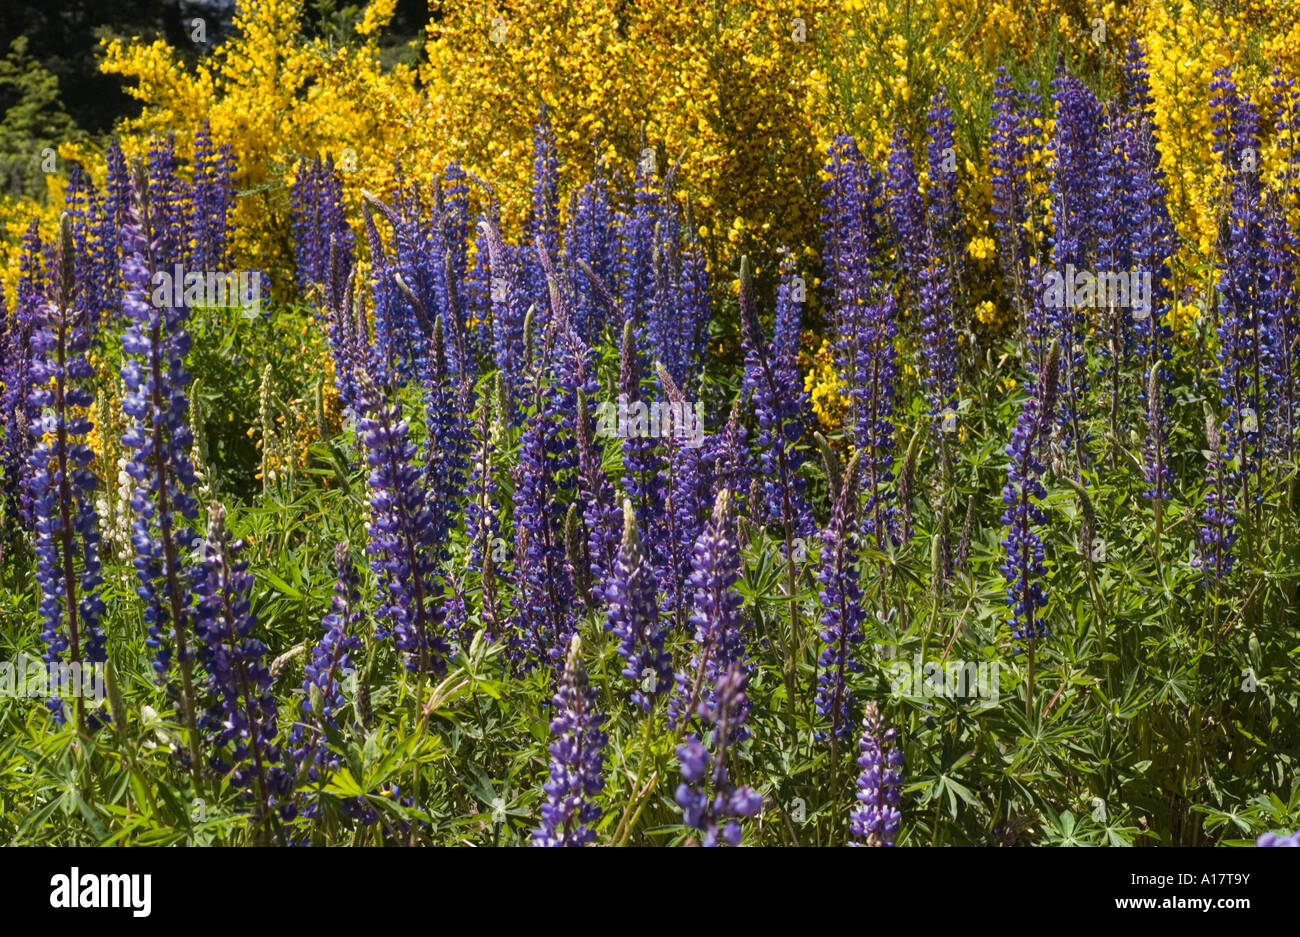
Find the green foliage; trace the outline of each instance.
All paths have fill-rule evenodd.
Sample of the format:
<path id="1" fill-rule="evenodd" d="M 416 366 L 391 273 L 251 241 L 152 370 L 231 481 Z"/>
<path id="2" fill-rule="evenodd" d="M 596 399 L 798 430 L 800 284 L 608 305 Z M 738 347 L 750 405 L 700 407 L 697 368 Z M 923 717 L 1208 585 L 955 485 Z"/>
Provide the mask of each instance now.
<path id="1" fill-rule="evenodd" d="M 1199 504 L 1199 444 L 1185 428 L 1203 405 L 1185 394 L 1176 407 L 1172 444 L 1181 487 L 1157 534 L 1128 432 L 1141 414 L 1138 402 L 1121 409 L 1121 427 L 1093 422 L 1095 467 L 1079 487 L 1067 474 L 1049 472 L 1047 550 L 1051 637 L 1039 647 L 1036 697 L 1027 710 L 1025 663 L 1006 638 L 1000 523 L 1005 433 L 1021 402 L 999 390 L 1011 364 L 989 361 L 963 406 L 951 473 L 945 476 L 936 446 L 921 445 L 911 506 L 914 536 L 890 552 L 864 551 L 860 567 L 869 619 L 863 671 L 850 679 L 859 700 L 875 700 L 900 735 L 907 765 L 900 844 L 1244 844 L 1262 832 L 1300 826 L 1300 790 L 1294 782 L 1300 702 L 1294 683 L 1300 532 L 1293 463 L 1282 464 L 1243 538 L 1238 567 L 1228 581 L 1211 586 L 1191 561 Z M 327 740 L 341 767 L 299 784 L 302 803 L 316 803 L 315 814 L 284 823 L 277 837 L 320 844 L 420 843 L 525 845 L 537 820 L 548 759 L 551 677 L 547 668 L 516 675 L 479 619 L 483 570 L 468 568 L 463 530 L 449 544 L 476 634 L 436 684 L 407 674 L 366 616 L 356 674 L 345 685 L 346 708 Z M 333 588 L 330 558 L 336 542 L 349 541 L 358 560 L 366 540 L 367 492 L 350 431 L 308 444 L 300 470 L 260 490 L 247 430 L 257 425 L 258 375 L 271 364 L 273 400 L 308 400 L 315 378 L 301 349 L 305 310 L 281 309 L 248 321 L 235 310 L 196 311 L 191 361 L 200 391 L 211 462 L 233 534 L 246 540 L 258 633 L 270 647 L 283 738 L 302 701 L 301 675 Z M 0 842 L 85 844 L 246 843 L 257 838 L 228 778 L 212 778 L 196 791 L 170 752 L 183 729 L 154 677 L 130 567 L 106 562 L 108 643 L 127 718 L 89 735 L 52 725 L 40 701 L 0 697 Z M 829 845 L 847 841 L 857 740 L 833 747 L 815 736 L 824 726 L 812 707 L 817 655 L 817 544 L 795 557 L 793 600 L 780 541 L 742 516 L 743 594 L 749 644 L 759 665 L 749 684 L 751 738 L 739 746 L 733 774 L 765 796 L 763 813 L 747 826 L 747 843 Z M 615 641 L 596 607 L 580 620 L 585 663 L 609 719 L 599 843 L 674 844 L 690 840 L 672 796 L 680 775 L 662 701 L 648 719 L 630 704 Z M 11 549 L 4 569 L 0 661 L 40 653 L 34 585 L 25 551 Z M 996 665 L 996 694 L 952 696 L 899 682 L 899 665 L 921 661 Z M 931 544 L 944 525 L 957 540 L 971 504 L 969 560 L 945 583 L 935 577 Z M 506 544 L 516 430 L 507 430 L 493 451 Z M 726 413 L 733 368 L 711 359 L 703 387 L 713 413 Z M 1081 550 L 1082 490 L 1096 516 L 1092 560 Z M 900 414 L 900 441 L 929 420 L 916 405 Z M 678 667 L 690 653 L 690 634 L 669 638 Z M 814 504 L 825 505 L 826 479 L 809 467 Z M 618 360 L 602 349 L 601 384 L 614 380 Z M 621 474 L 616 444 L 603 453 L 612 478 Z M 414 395 L 404 402 L 419 436 L 421 409 Z M 378 821 L 359 825 L 353 812 L 363 801 Z M 362 595 L 372 611 L 375 580 L 366 572 Z M 508 594 L 509 550 L 498 571 Z"/>
<path id="2" fill-rule="evenodd" d="M 45 174 L 58 169 L 56 153 L 60 144 L 76 142 L 84 137 L 60 103 L 58 81 L 55 75 L 43 68 L 27 53 L 27 38 L 20 36 L 11 42 L 5 56 L 0 59 L 0 103 L 3 107 L 3 117 L 0 121 L 0 183 L 11 197 L 25 196 L 44 201 L 46 194 Z"/>

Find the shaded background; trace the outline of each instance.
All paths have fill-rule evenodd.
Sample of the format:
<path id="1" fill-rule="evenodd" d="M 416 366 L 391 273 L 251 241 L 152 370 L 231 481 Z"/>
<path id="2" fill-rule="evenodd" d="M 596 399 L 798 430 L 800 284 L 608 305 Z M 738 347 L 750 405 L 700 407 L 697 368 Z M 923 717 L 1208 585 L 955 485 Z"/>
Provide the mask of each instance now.
<path id="1" fill-rule="evenodd" d="M 129 95 L 126 80 L 99 72 L 101 38 L 140 36 L 145 41 L 163 39 L 185 59 L 196 60 L 208 54 L 232 33 L 236 0 L 5 0 L 0 5 L 0 191 L 44 199 L 45 183 L 40 168 L 40 152 L 63 142 L 107 135 L 118 119 L 138 112 L 139 104 Z M 391 61 L 415 61 L 429 13 L 425 0 L 399 0 L 391 28 L 385 31 L 385 55 Z M 318 0 L 305 3 L 304 30 L 309 34 L 346 36 L 363 4 Z M 199 44 L 192 39 L 194 17 L 204 18 L 206 41 Z"/>

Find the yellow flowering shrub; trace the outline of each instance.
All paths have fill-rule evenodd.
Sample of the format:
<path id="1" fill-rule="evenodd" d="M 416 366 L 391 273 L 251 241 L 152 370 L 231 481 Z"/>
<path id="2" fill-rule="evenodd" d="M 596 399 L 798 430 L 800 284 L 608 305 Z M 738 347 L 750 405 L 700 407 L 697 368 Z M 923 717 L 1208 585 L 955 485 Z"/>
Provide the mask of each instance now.
<path id="1" fill-rule="evenodd" d="M 217 142 L 231 143 L 238 158 L 237 187 L 243 192 L 235 211 L 236 251 L 243 264 L 270 271 L 288 271 L 291 258 L 283 189 L 290 181 L 298 159 L 328 150 L 355 167 L 347 193 L 354 202 L 361 187 L 383 188 L 391 172 L 395 141 L 414 130 L 415 73 L 402 65 L 385 72 L 380 66 L 377 33 L 393 14 L 393 0 L 378 0 L 368 7 L 358 28 L 358 44 L 336 48 L 324 41 L 301 38 L 301 4 L 290 0 L 258 0 L 241 5 L 235 23 L 239 35 L 219 46 L 191 71 L 163 43 L 107 42 L 105 71 L 136 80 L 132 92 L 143 104 L 141 115 L 124 126 L 123 148 L 128 157 L 143 154 L 151 135 L 174 132 L 178 148 L 187 153 L 195 133 L 206 119 Z"/>
<path id="2" fill-rule="evenodd" d="M 810 395 L 810 403 L 824 431 L 832 431 L 840 426 L 849 408 L 849 400 L 842 392 L 830 341 L 823 339 L 815 352 L 807 355 L 801 363 L 806 367 L 805 390 Z"/>
<path id="3" fill-rule="evenodd" d="M 195 67 L 188 69 L 164 42 L 107 42 L 105 71 L 132 79 L 143 113 L 123 127 L 127 156 L 141 154 L 150 135 L 173 131 L 183 152 L 205 119 L 217 141 L 232 143 L 239 159 L 236 248 L 243 263 L 269 270 L 289 269 L 283 194 L 298 158 L 327 151 L 356 169 L 345 176 L 346 195 L 354 208 L 361 188 L 384 191 L 396 162 L 418 179 L 456 159 L 496 188 L 507 227 L 518 227 L 526 212 L 532 164 L 532 129 L 542 102 L 548 105 L 562 161 L 562 187 L 586 181 L 598 157 L 627 174 L 640 154 L 642 125 L 661 174 L 681 157 L 680 187 L 694 198 L 696 214 L 717 259 L 720 251 L 772 251 L 780 243 L 812 243 L 818 208 L 805 197 L 820 161 L 809 101 L 821 18 L 832 3 L 817 0 L 792 9 L 769 0 L 737 9 L 649 0 L 618 12 L 597 0 L 505 2 L 495 6 L 451 0 L 433 4 L 420 66 L 381 67 L 378 40 L 393 14 L 394 0 L 372 0 L 356 25 L 357 43 L 342 48 L 302 36 L 301 4 L 288 0 L 256 0 L 242 5 L 235 34 Z M 90 168 L 96 154 L 77 153 Z"/>
<path id="4" fill-rule="evenodd" d="M 1200 295 L 1212 276 L 1220 175 L 1213 155 L 1208 85 L 1217 67 L 1234 65 L 1239 86 L 1262 110 L 1263 170 L 1272 174 L 1296 145 L 1295 135 L 1274 132 L 1281 116 L 1268 83 L 1274 65 L 1285 79 L 1300 76 L 1300 4 L 1195 0 L 1045 0 L 1035 3 L 1012 0 L 810 0 L 800 3 L 694 4 L 668 0 L 613 5 L 595 0 L 432 0 L 419 64 L 386 67 L 380 49 L 396 0 L 370 0 L 357 15 L 354 42 L 339 44 L 304 34 L 301 0 L 245 0 L 234 33 L 196 66 L 186 66 L 165 42 L 107 41 L 104 70 L 131 80 L 143 110 L 120 128 L 127 156 L 142 155 L 153 134 L 172 132 L 183 154 L 204 120 L 238 155 L 235 245 L 239 264 L 272 272 L 274 287 L 287 287 L 291 259 L 286 191 L 299 158 L 330 151 L 345 170 L 345 195 L 355 219 L 360 190 L 388 190 L 395 163 L 420 180 L 454 159 L 495 187 L 507 227 L 517 231 L 527 209 L 532 168 L 532 125 L 546 104 L 560 150 L 562 190 L 584 182 L 598 158 L 625 181 L 646 137 L 662 175 L 680 157 L 679 188 L 691 197 L 717 283 L 741 251 L 770 269 L 778 245 L 790 245 L 815 266 L 821 154 L 834 134 L 854 133 L 867 156 L 881 166 L 895 121 L 920 145 L 931 93 L 945 87 L 957 118 L 958 194 L 967 227 L 967 294 L 976 331 L 995 334 L 1010 325 L 1010 312 L 998 299 L 998 264 L 989 210 L 987 124 L 993 77 L 999 66 L 1043 80 L 1058 50 L 1106 96 L 1118 86 L 1128 39 L 1137 35 L 1146 48 L 1171 211 L 1182 245 L 1175 269 L 1181 297 Z M 50 175 L 47 206 L 6 201 L 0 207 L 5 245 L 3 284 L 12 296 L 18 236 L 32 215 L 52 234 L 64 180 Z M 826 343 L 807 354 L 809 389 L 824 425 L 835 426 L 842 408 Z M 58 155 L 101 173 L 101 155 L 68 143 Z M 1197 307 L 1180 304 L 1176 317 L 1184 335 Z M 1040 173 L 1033 195 L 1045 204 L 1047 194 Z"/>

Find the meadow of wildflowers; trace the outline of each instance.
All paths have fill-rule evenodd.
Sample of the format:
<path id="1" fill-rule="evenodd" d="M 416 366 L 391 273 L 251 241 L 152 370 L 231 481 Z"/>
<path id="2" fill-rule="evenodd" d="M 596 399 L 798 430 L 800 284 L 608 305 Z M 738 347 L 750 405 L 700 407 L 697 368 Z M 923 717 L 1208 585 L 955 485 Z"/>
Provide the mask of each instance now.
<path id="1" fill-rule="evenodd" d="M 617 15 L 600 3 L 438 4 L 416 64 L 384 62 L 379 46 L 394 0 L 357 10 L 347 43 L 300 34 L 303 3 L 247 0 L 229 37 L 191 68 L 159 41 L 108 42 L 103 68 L 133 78 L 142 110 L 98 149 L 81 139 L 60 149 L 47 203 L 9 199 L 0 313 L 0 842 L 72 845 L 1296 845 L 1300 820 L 1300 646 L 1300 19 L 1253 3 L 1038 4 L 910 3 L 817 0 L 800 13 L 760 1 L 738 12 L 651 0 Z"/>

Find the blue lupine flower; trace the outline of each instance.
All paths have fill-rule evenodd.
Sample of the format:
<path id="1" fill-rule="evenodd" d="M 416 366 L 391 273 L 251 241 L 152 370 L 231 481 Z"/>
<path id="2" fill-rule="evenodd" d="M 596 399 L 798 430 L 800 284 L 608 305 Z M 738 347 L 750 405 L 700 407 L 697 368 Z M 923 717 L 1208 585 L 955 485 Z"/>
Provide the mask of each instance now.
<path id="1" fill-rule="evenodd" d="M 1218 428 L 1212 416 L 1206 415 L 1208 455 L 1202 524 L 1198 531 L 1199 553 L 1193 564 L 1203 570 L 1210 581 L 1222 579 L 1231 571 L 1235 560 L 1232 551 L 1238 536 L 1236 529 L 1236 506 L 1234 474 L 1227 466 L 1227 458 Z"/>
<path id="2" fill-rule="evenodd" d="M 862 512 L 863 530 L 881 547 L 897 537 L 896 512 L 889 483 L 893 480 L 895 433 L 893 418 L 898 378 L 894 340 L 898 330 L 898 309 L 892 292 L 876 285 L 877 298 L 861 309 L 852 331 L 856 369 L 854 385 L 854 443 L 861 453 L 867 499 Z"/>
<path id="3" fill-rule="evenodd" d="M 656 227 L 661 217 L 660 203 L 662 196 L 656 171 L 657 161 L 643 134 L 639 156 L 636 165 L 632 210 L 628 211 L 619 210 L 614 218 L 617 235 L 616 273 L 615 282 L 621 306 L 621 327 L 628 322 L 637 323 L 640 328 L 651 319 L 650 307 L 655 289 L 653 259 Z"/>
<path id="4" fill-rule="evenodd" d="M 513 398 L 522 391 L 523 374 L 527 365 L 524 344 L 524 326 L 528 306 L 521 285 L 519 257 L 516 252 L 505 244 L 496 225 L 487 219 L 482 219 L 478 225 L 481 237 L 480 246 L 487 249 L 479 252 L 480 262 L 485 252 L 488 260 L 489 282 L 488 304 L 492 331 L 493 357 L 497 368 L 506 378 L 506 385 Z"/>
<path id="5" fill-rule="evenodd" d="M 856 456 L 849 465 L 834 500 L 830 518 L 821 532 L 822 546 L 818 580 L 821 585 L 819 599 L 822 609 L 820 636 L 823 648 L 818 660 L 817 689 L 815 703 L 818 714 L 830 720 L 832 737 L 842 738 L 851 726 L 854 697 L 845 680 L 848 674 L 861 672 L 862 665 L 855 655 L 864 638 L 862 628 L 866 613 L 857 567 L 858 558 L 856 524 L 857 494 L 856 480 L 858 460 Z"/>
<path id="6" fill-rule="evenodd" d="M 92 499 L 97 480 L 89 467 L 94 456 L 85 438 L 93 426 L 82 414 L 91 404 L 94 373 L 84 355 L 90 343 L 85 312 L 76 310 L 71 216 L 64 214 L 61 229 L 57 299 L 45 304 L 31 334 L 31 388 L 28 402 L 40 414 L 30 427 L 35 446 L 29 460 L 28 485 L 33 497 L 37 574 L 47 665 L 61 662 L 65 651 L 72 662 L 105 662 L 105 635 L 99 623 L 105 607 L 98 591 L 102 583 L 97 516 Z M 61 699 L 47 701 L 58 723 L 66 719 Z"/>
<path id="7" fill-rule="evenodd" d="M 1040 480 L 1045 470 L 1044 449 L 1051 426 L 1051 416 L 1056 397 L 1057 345 L 1053 349 L 1033 391 L 1026 399 L 1005 451 L 1009 460 L 1002 500 L 1006 508 L 1001 521 L 1009 529 L 1001 544 L 1006 554 L 1000 567 L 1007 584 L 1006 602 L 1009 607 L 1013 639 L 1024 645 L 1049 635 L 1046 624 L 1040 612 L 1048 604 L 1043 583 L 1045 573 L 1043 542 L 1035 529 L 1047 521 L 1041 504 L 1047 493 Z"/>
<path id="8" fill-rule="evenodd" d="M 300 719 L 290 730 L 289 743 L 293 748 L 294 760 L 300 765 L 309 765 L 308 777 L 316 781 L 318 767 L 336 768 L 340 758 L 328 749 L 324 739 L 325 728 L 337 728 L 336 718 L 345 705 L 342 689 L 344 678 L 354 670 L 352 655 L 362 650 L 362 642 L 356 632 L 363 618 L 359 577 L 346 541 L 337 545 L 333 556 L 336 582 L 329 612 L 320 620 L 324 634 L 312 649 L 310 661 L 304 665 L 303 698 L 300 704 Z"/>
<path id="9" fill-rule="evenodd" d="M 920 186 L 907 136 L 901 127 L 895 126 L 889 148 L 886 187 L 886 203 L 892 228 L 898 266 L 907 281 L 909 289 L 916 291 L 925 254 L 924 233 L 926 229 L 925 209 L 920 190 Z"/>
<path id="10" fill-rule="evenodd" d="M 694 627 L 694 647 L 686 670 L 676 675 L 677 691 L 669 705 L 669 724 L 674 727 L 718 706 L 717 685 L 734 662 L 747 674 L 753 666 L 748 662 L 741 612 L 742 599 L 735 587 L 739 574 L 740 562 L 729 491 L 719 491 L 711 517 L 696 542 L 692 558 L 692 572 L 688 582 L 694 596 L 690 622 Z M 731 714 L 737 742 L 748 736 L 743 724 L 749 705 L 741 696 Z"/>
<path id="11" fill-rule="evenodd" d="M 567 657 L 553 701 L 554 715 L 550 727 L 555 739 L 550 746 L 551 757 L 549 779 L 545 786 L 546 802 L 541 809 L 541 823 L 533 834 L 533 846 L 581 846 L 593 841 L 595 834 L 592 828 L 602 814 L 595 799 L 604 788 L 603 769 L 603 751 L 607 738 L 600 728 L 605 718 L 597 709 L 598 693 L 590 684 L 580 658 L 581 641 L 575 634 L 569 643 Z"/>
<path id="12" fill-rule="evenodd" d="M 614 283 L 616 243 L 608 183 L 598 165 L 593 177 L 574 198 L 567 223 L 564 242 L 565 269 L 568 275 L 574 329 L 584 342 L 591 344 L 598 338 L 610 311 L 577 261 L 584 260 L 605 284 Z"/>
<path id="13" fill-rule="evenodd" d="M 206 691 L 212 702 L 199 724 L 214 734 L 211 766 L 220 773 L 230 773 L 232 784 L 254 803 L 253 816 L 260 821 L 276 809 L 286 819 L 293 817 L 293 772 L 285 768 L 278 739 L 277 712 L 272 676 L 264 662 L 267 646 L 253 633 L 257 621 L 251 612 L 249 594 L 254 580 L 241 557 L 242 541 L 231 541 L 225 522 L 225 508 L 213 504 L 208 532 L 204 542 L 202 569 L 195 588 L 200 598 L 195 611 L 195 632 L 201 642 L 200 656 L 208 675 Z"/>
<path id="14" fill-rule="evenodd" d="M 1158 149 L 1159 140 L 1145 59 L 1136 41 L 1131 41 L 1126 66 L 1127 122 L 1119 146 L 1127 156 L 1127 177 L 1122 188 L 1130 232 L 1129 250 L 1135 272 L 1151 275 L 1151 288 L 1145 315 L 1134 314 L 1137 354 L 1144 359 L 1147 376 L 1147 433 L 1144 442 L 1143 473 L 1148 487 L 1144 495 L 1157 502 L 1168 499 L 1174 483 L 1166 452 L 1166 411 L 1172 397 L 1166 388 L 1171 378 L 1167 366 L 1171 353 L 1172 329 L 1169 324 L 1171 261 L 1174 251 L 1174 231 L 1167 205 L 1167 195 Z"/>
<path id="15" fill-rule="evenodd" d="M 3 391 L 0 395 L 0 405 L 3 409 L 4 441 L 3 455 L 5 512 L 11 523 L 15 521 L 28 530 L 32 527 L 32 493 L 23 480 L 33 444 L 30 427 L 37 414 L 29 399 L 32 383 L 30 343 L 35 324 L 41 317 L 41 306 L 47 290 L 47 282 L 37 221 L 32 220 L 22 238 L 18 280 L 13 311 L 8 317 L 3 355 Z"/>
<path id="16" fill-rule="evenodd" d="M 567 504 L 562 494 L 572 482 L 571 435 L 561 433 L 563 414 L 568 412 L 567 392 L 555 386 L 553 330 L 549 330 L 546 347 L 536 352 L 526 371 L 528 418 L 519 443 L 519 463 L 515 466 L 514 511 L 516 573 L 518 593 L 512 640 L 514 661 L 518 668 L 527 669 L 538 660 L 550 660 L 557 668 L 563 665 L 563 656 L 576 627 L 573 584 L 565 564 L 564 531 Z M 527 344 L 531 346 L 531 318 Z"/>
<path id="17" fill-rule="evenodd" d="M 683 809 L 683 825 L 704 833 L 702 845 L 709 848 L 719 845 L 719 840 L 734 847 L 740 845 L 743 834 L 739 819 L 756 815 L 762 808 L 762 797 L 747 786 L 737 786 L 732 783 L 727 761 L 728 747 L 744 737 L 743 722 L 749 707 L 745 694 L 746 672 L 739 662 L 733 661 L 724 669 L 718 671 L 711 695 L 714 703 L 701 707 L 700 717 L 706 725 L 712 726 L 711 742 L 716 751 L 710 753 L 696 734 L 690 734 L 676 750 L 683 779 L 675 791 L 675 801 Z"/>
<path id="18" fill-rule="evenodd" d="M 1056 110 L 1055 135 L 1051 143 L 1050 182 L 1052 233 L 1051 263 L 1054 273 L 1065 281 L 1078 269 L 1086 269 L 1094 256 L 1099 271 L 1127 270 L 1127 258 L 1115 256 L 1123 241 L 1110 207 L 1119 196 L 1114 163 L 1106 160 L 1115 150 L 1098 142 L 1102 134 L 1100 106 L 1092 93 L 1079 79 L 1067 73 L 1059 55 L 1052 85 Z M 1083 307 L 1067 302 L 1065 290 L 1058 305 L 1047 308 L 1047 321 L 1061 352 L 1059 406 L 1055 417 L 1062 427 L 1061 445 L 1075 448 L 1082 464 L 1086 459 L 1087 432 L 1081 426 L 1082 410 L 1087 400 L 1089 376 L 1084 342 L 1086 325 Z M 1041 361 L 1041 348 L 1032 348 L 1030 360 L 1031 376 Z"/>
<path id="19" fill-rule="evenodd" d="M 377 638 L 392 637 L 410 672 L 441 673 L 450 648 L 443 632 L 443 581 L 439 570 L 443 546 L 440 527 L 427 498 L 424 473 L 414 459 L 417 447 L 409 440 L 409 428 L 399 405 L 390 403 L 370 375 L 362 371 L 357 374 L 360 419 L 357 425 L 366 449 L 371 516 L 368 527 L 371 567 L 380 578 Z"/>
<path id="20" fill-rule="evenodd" d="M 964 224 L 957 198 L 956 156 L 953 113 L 947 102 L 944 90 L 940 89 L 931 99 L 928 115 L 929 133 L 927 144 L 927 158 L 929 189 L 927 220 L 931 233 L 939 244 L 954 284 L 960 284 L 964 278 L 965 248 L 963 236 Z"/>
<path id="21" fill-rule="evenodd" d="M 206 120 L 195 135 L 194 149 L 192 245 L 187 260 L 190 267 L 202 271 L 217 271 L 223 269 L 229 257 L 230 245 L 230 215 L 234 206 L 234 192 L 233 179 L 235 169 L 233 151 L 230 144 L 213 145 L 209 126 Z"/>
<path id="22" fill-rule="evenodd" d="M 607 626 L 619 640 L 619 652 L 625 662 L 622 675 L 633 683 L 632 701 L 644 711 L 649 713 L 655 698 L 669 690 L 674 685 L 671 657 L 665 649 L 666 629 L 660 619 L 653 571 L 641 543 L 635 514 L 630 501 L 624 500 L 624 530 L 621 544 L 603 590 L 606 607 Z"/>
<path id="23" fill-rule="evenodd" d="M 903 754 L 897 742 L 895 729 L 887 729 L 875 703 L 868 702 L 859 747 L 861 754 L 858 761 L 861 771 L 857 783 L 857 805 L 852 815 L 851 834 L 858 839 L 853 845 L 886 847 L 893 846 L 901 818 L 900 811 L 903 763 Z"/>
<path id="24" fill-rule="evenodd" d="M 759 427 L 758 447 L 767 519 L 780 524 L 788 537 L 803 537 L 811 534 L 813 527 L 811 512 L 805 493 L 806 481 L 798 474 L 805 458 L 799 446 L 806 432 L 805 415 L 808 400 L 798 376 L 797 355 L 800 309 L 792 294 L 794 272 L 793 261 L 787 256 L 782 264 L 777 302 L 776 337 L 770 344 L 763 336 L 755 308 L 748 259 L 742 257 L 740 277 L 740 311 L 743 347 L 746 353 L 743 386 L 752 399 Z"/>
<path id="25" fill-rule="evenodd" d="M 659 456 L 653 439 L 631 427 L 620 427 L 623 470 L 623 489 L 632 501 L 638 516 L 649 518 L 662 517 L 665 494 Z M 644 407 L 641 380 L 643 371 L 640 345 L 642 337 L 632 321 L 627 321 L 623 327 L 621 347 L 618 406 L 626 406 L 629 419 L 640 403 Z M 657 557 L 661 555 L 659 527 L 647 532 L 652 556 Z"/>
<path id="26" fill-rule="evenodd" d="M 299 288 L 304 295 L 311 295 L 312 287 L 324 287 L 331 282 L 330 257 L 331 249 L 350 262 L 354 245 L 353 234 L 343 215 L 342 175 L 334 168 L 332 155 L 327 154 L 323 162 L 318 155 L 310 164 L 301 159 L 291 190 L 293 236 Z"/>
<path id="27" fill-rule="evenodd" d="M 936 427 L 940 425 L 945 413 L 952 411 L 956 403 L 956 368 L 957 338 L 952 315 L 954 285 L 948 259 L 931 229 L 927 229 L 924 235 L 925 251 L 924 264 L 919 271 L 919 298 L 922 317 L 921 326 L 922 352 L 926 367 L 923 377 L 931 417 Z"/>
<path id="28" fill-rule="evenodd" d="M 1262 184 L 1256 164 L 1259 149 L 1258 114 L 1252 101 L 1239 95 L 1227 69 L 1218 69 L 1211 84 L 1214 148 L 1223 162 L 1229 197 L 1228 220 L 1220 233 L 1218 355 L 1221 367 L 1218 382 L 1222 394 L 1224 462 L 1234 476 L 1224 482 L 1230 489 L 1241 488 L 1244 508 L 1260 497 L 1258 477 L 1255 496 L 1250 493 L 1251 478 L 1262 472 L 1262 449 L 1273 404 L 1263 394 L 1267 390 L 1260 351 L 1265 343 L 1263 316 L 1267 259 L 1263 231 Z"/>
<path id="29" fill-rule="evenodd" d="M 546 107 L 543 102 L 534 128 L 532 202 L 524 228 L 525 244 L 532 245 L 540 239 L 542 249 L 549 258 L 559 254 L 559 162 L 555 137 Z M 538 258 L 527 252 L 524 266 L 527 301 L 536 305 L 538 327 L 543 329 L 549 320 L 548 290 L 545 273 Z"/>
<path id="30" fill-rule="evenodd" d="M 156 189 L 153 175 L 136 174 L 136 198 L 122 232 L 123 311 L 128 324 L 122 336 L 123 362 L 120 372 L 126 392 L 122 408 L 129 422 L 121 443 L 132 453 L 123 470 L 134 482 L 129 504 L 133 515 L 132 536 L 139 595 L 145 604 L 144 620 L 148 628 L 147 645 L 155 651 L 154 668 L 161 682 L 168 678 L 174 651 L 181 675 L 180 702 L 190 732 L 190 768 L 195 771 L 197 703 L 193 683 L 190 632 L 193 597 L 183 561 L 197 539 L 194 530 L 199 510 L 192 493 L 196 480 L 190 456 L 193 440 L 189 422 L 187 389 L 191 379 L 183 363 L 191 344 L 185 325 L 189 310 L 184 303 L 151 303 L 149 291 L 155 272 L 180 259 L 181 242 L 176 241 L 174 182 L 165 176 Z M 154 161 L 166 166 L 165 153 Z"/>

